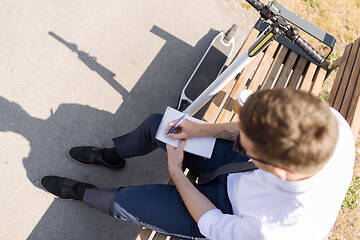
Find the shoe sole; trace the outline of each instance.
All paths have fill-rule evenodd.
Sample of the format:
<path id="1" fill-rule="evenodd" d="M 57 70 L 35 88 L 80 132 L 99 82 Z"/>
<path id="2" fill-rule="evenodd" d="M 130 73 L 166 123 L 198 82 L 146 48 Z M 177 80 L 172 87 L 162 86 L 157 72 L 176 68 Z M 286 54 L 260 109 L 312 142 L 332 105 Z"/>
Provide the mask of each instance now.
<path id="1" fill-rule="evenodd" d="M 66 200 L 71 200 L 75 201 L 75 199 L 60 198 L 59 196 L 55 195 L 47 190 L 42 184 L 41 182 L 43 181 L 41 181 L 43 178 L 43 176 L 40 180 L 40 186 L 41 184 L 42 189 L 53 197 L 57 199 Z M 55 175 L 48 175 L 51 176 L 56 176 L 64 178 L 66 177 Z"/>
<path id="2" fill-rule="evenodd" d="M 124 170 L 125 170 L 126 167 L 128 165 L 125 163 L 124 167 L 120 169 L 110 168 L 102 165 L 90 164 L 85 164 L 76 160 L 77 159 L 72 158 L 69 152 L 71 150 L 69 149 L 67 153 L 69 158 L 75 162 L 83 166 L 92 167 L 97 166 L 104 167 L 111 170 L 116 172 L 120 172 Z"/>

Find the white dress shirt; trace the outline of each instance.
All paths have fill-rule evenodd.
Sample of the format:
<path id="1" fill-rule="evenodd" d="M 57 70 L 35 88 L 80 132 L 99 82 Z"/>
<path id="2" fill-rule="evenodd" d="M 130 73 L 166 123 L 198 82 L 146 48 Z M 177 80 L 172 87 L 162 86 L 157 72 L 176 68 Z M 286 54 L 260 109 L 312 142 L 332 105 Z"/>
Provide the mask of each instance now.
<path id="1" fill-rule="evenodd" d="M 272 174 L 260 169 L 249 172 L 229 174 L 228 179 L 228 195 L 233 208 L 233 215 L 224 214 L 218 209 L 210 210 L 200 218 L 198 225 L 202 234 L 210 239 L 224 239 L 228 240 L 237 239 L 268 239 L 283 240 L 292 239 L 307 240 L 314 239 L 319 240 L 324 238 L 335 222 L 340 208 L 352 178 L 355 153 L 355 146 L 349 125 L 337 110 L 331 109 L 337 120 L 339 129 L 339 139 L 335 150 L 329 162 L 315 175 L 307 179 L 298 181 L 285 181 Z"/>

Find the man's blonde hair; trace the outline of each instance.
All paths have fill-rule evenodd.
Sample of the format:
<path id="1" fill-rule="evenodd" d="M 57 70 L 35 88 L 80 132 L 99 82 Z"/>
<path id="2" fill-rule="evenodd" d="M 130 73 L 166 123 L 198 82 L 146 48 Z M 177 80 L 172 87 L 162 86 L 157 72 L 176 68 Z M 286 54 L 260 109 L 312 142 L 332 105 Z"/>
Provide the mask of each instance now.
<path id="1" fill-rule="evenodd" d="M 254 144 L 253 151 L 257 154 L 258 158 L 271 164 L 295 173 L 312 173 L 318 171 L 324 166 L 331 156 L 336 146 L 338 138 L 338 129 L 337 122 L 334 116 L 331 112 L 328 104 L 307 92 L 293 89 L 274 89 L 258 91 L 249 97 L 240 112 L 240 128 Z"/>

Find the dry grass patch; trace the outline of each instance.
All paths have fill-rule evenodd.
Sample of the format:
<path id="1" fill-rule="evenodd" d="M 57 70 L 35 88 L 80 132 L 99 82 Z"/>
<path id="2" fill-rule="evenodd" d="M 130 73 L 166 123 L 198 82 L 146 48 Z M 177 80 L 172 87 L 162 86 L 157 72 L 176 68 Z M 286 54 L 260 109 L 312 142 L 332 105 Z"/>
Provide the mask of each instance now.
<path id="1" fill-rule="evenodd" d="M 276 1 L 305 19 L 331 35 L 334 36 L 337 41 L 334 50 L 334 56 L 341 56 L 345 45 L 355 40 L 360 37 L 360 0 L 348 0 L 344 1 L 332 0 L 278 0 Z M 249 9 L 253 8 L 244 0 L 238 0 L 245 8 Z M 267 0 L 261 1 L 265 4 L 271 1 Z"/>

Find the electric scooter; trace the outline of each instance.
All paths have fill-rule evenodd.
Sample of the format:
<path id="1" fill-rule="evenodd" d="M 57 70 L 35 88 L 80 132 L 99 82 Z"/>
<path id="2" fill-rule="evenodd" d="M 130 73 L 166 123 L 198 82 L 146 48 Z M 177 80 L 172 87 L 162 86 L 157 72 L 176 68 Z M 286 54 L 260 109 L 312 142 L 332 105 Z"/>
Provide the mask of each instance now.
<path id="1" fill-rule="evenodd" d="M 263 21 L 271 22 L 252 44 L 241 54 L 220 74 L 204 89 L 202 85 L 199 90 L 196 82 L 191 82 L 193 76 L 205 74 L 209 70 L 207 65 L 201 66 L 202 62 L 201 60 L 183 91 L 181 99 L 179 103 L 179 109 L 182 106 L 181 101 L 185 99 L 189 104 L 182 112 L 192 116 L 196 113 L 229 82 L 233 79 L 261 52 L 275 39 L 279 36 L 283 36 L 299 48 L 310 59 L 317 64 L 321 65 L 330 54 L 335 43 L 335 39 L 329 35 L 325 35 L 326 33 L 285 8 L 281 5 L 275 2 L 271 2 L 266 6 L 258 0 L 247 0 L 247 2 L 259 12 Z M 325 58 L 299 35 L 299 30 L 294 26 L 288 23 L 287 20 L 291 23 L 300 22 L 306 32 L 313 32 L 310 34 L 332 48 Z M 193 98 L 185 97 L 188 91 L 195 94 L 189 94 Z M 208 51 L 202 59 L 210 58 Z"/>

